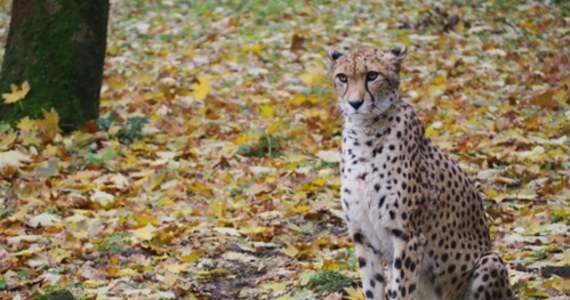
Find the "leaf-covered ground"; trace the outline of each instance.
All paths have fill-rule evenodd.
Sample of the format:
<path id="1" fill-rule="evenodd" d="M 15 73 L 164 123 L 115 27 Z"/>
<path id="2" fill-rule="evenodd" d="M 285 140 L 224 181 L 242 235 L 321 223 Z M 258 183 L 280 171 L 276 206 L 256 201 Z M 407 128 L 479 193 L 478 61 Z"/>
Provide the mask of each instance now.
<path id="1" fill-rule="evenodd" d="M 509 263 L 511 281 L 521 299 L 563 298 L 570 293 L 570 239 L 569 235 L 570 199 L 570 5 L 564 1 L 447 1 L 437 5 L 426 1 L 350 1 L 177 1 L 112 1 L 100 120 L 66 137 L 58 133 L 56 112 L 47 110 L 43 120 L 22 119 L 15 129 L 0 125 L 0 299 L 22 299 L 66 288 L 80 299 L 331 299 L 361 299 L 356 264 L 340 213 L 338 160 L 341 124 L 334 95 L 325 75 L 325 54 L 328 47 L 343 49 L 366 43 L 386 49 L 404 42 L 410 49 L 403 71 L 402 89 L 426 122 L 426 134 L 451 153 L 481 185 L 495 247 Z M 5 43 L 10 7 L 2 0 L 0 35 Z M 12 94 L 7 99 L 24 98 L 11 105 L 26 105 L 25 95 Z"/>

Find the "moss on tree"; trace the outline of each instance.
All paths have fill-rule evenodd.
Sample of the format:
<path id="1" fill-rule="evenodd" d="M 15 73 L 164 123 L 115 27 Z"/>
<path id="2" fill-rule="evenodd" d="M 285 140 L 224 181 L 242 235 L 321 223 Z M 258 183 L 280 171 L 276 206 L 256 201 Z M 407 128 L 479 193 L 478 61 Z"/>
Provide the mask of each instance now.
<path id="1" fill-rule="evenodd" d="M 13 124 L 26 115 L 35 118 L 42 116 L 42 109 L 47 110 L 54 108 L 60 115 L 60 125 L 65 131 L 81 127 L 87 120 L 97 118 L 105 52 L 109 4 L 109 0 L 94 0 L 90 1 L 74 0 L 13 0 L 12 16 L 6 51 L 0 77 L 0 92 L 5 93 L 10 91 L 10 84 L 20 84 L 27 80 L 31 86 L 31 90 L 22 102 L 22 106 L 13 104 L 0 104 L 0 120 Z"/>

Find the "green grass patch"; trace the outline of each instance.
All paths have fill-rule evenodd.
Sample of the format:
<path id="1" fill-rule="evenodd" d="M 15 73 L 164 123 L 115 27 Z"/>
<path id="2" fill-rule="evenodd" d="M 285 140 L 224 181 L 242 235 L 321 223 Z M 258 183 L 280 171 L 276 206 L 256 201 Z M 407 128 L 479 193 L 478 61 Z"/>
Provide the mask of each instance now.
<path id="1" fill-rule="evenodd" d="M 349 287 L 353 284 L 353 279 L 341 273 L 336 271 L 327 270 L 319 272 L 310 278 L 309 282 L 311 287 L 317 291 L 322 292 L 326 292 L 330 293 L 342 291 L 344 288 Z"/>

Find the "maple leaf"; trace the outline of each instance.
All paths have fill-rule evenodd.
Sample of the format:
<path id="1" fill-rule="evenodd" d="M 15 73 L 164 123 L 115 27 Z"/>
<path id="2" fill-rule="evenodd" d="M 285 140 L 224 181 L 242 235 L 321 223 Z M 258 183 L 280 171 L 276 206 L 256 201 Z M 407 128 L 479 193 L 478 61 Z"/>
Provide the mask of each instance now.
<path id="1" fill-rule="evenodd" d="M 19 151 L 8 151 L 6 152 L 0 152 L 0 168 L 2 168 L 6 166 L 16 167 L 20 167 L 23 162 L 27 162 L 31 160 L 30 156 L 26 155 Z"/>
<path id="2" fill-rule="evenodd" d="M 196 100 L 203 101 L 207 96 L 210 93 L 211 89 L 210 81 L 205 77 L 204 76 L 200 76 L 199 78 L 198 76 L 198 82 L 193 84 L 192 87 L 193 92 L 192 90 L 191 96 Z"/>
<path id="3" fill-rule="evenodd" d="M 261 105 L 260 108 L 260 115 L 264 118 L 268 119 L 272 119 L 274 116 L 275 106 L 271 104 L 266 104 L 268 105 Z"/>
<path id="4" fill-rule="evenodd" d="M 28 93 L 30 90 L 30 86 L 28 81 L 25 81 L 21 86 L 21 88 L 19 88 L 14 84 L 11 85 L 11 93 L 3 93 L 2 96 L 4 99 L 4 103 L 9 104 L 18 102 L 25 98 L 25 97 Z"/>
<path id="5" fill-rule="evenodd" d="M 11 130 L 4 135 L 2 136 L 1 137 L 0 149 L 10 149 L 11 145 L 16 141 L 18 137 L 18 133 Z"/>
<path id="6" fill-rule="evenodd" d="M 53 108 L 49 111 L 42 110 L 44 119 L 40 119 L 36 121 L 37 128 L 43 133 L 48 140 L 50 140 L 61 131 L 59 125 L 59 116 L 57 112 Z"/>
<path id="7" fill-rule="evenodd" d="M 349 287 L 344 289 L 345 290 L 347 294 L 346 298 L 350 300 L 364 300 L 364 296 L 360 290 L 352 287 Z"/>
<path id="8" fill-rule="evenodd" d="M 61 222 L 61 218 L 58 216 L 53 214 L 47 213 L 43 213 L 34 217 L 29 220 L 28 225 L 35 228 L 41 226 L 51 226 L 56 224 L 57 223 Z"/>
<path id="9" fill-rule="evenodd" d="M 156 229 L 153 225 L 149 224 L 146 225 L 146 226 L 132 231 L 134 235 L 134 236 L 140 240 L 149 240 L 153 238 L 155 233 Z"/>
<path id="10" fill-rule="evenodd" d="M 23 131 L 29 131 L 33 129 L 36 125 L 36 124 L 35 120 L 31 120 L 28 116 L 25 117 L 21 119 L 20 120 L 17 125 L 17 128 Z"/>

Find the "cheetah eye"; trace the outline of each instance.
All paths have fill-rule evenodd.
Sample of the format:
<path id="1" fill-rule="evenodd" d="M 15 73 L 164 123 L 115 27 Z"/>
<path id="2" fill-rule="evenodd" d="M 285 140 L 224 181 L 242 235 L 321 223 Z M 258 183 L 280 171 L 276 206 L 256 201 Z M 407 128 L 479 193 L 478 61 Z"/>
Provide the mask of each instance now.
<path id="1" fill-rule="evenodd" d="M 371 72 L 368 72 L 366 77 L 367 81 L 372 81 L 376 79 L 378 77 L 379 73 L 374 71 L 369 71 Z"/>
<path id="2" fill-rule="evenodd" d="M 346 83 L 347 81 L 347 76 L 344 74 L 341 73 L 336 76 L 339 81 L 343 83 Z"/>

